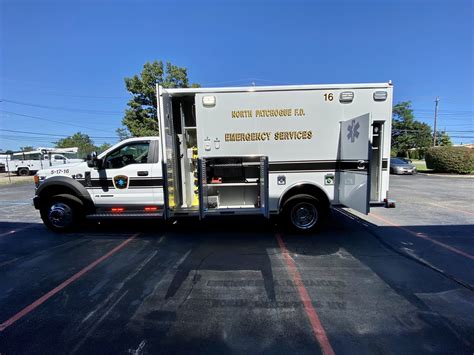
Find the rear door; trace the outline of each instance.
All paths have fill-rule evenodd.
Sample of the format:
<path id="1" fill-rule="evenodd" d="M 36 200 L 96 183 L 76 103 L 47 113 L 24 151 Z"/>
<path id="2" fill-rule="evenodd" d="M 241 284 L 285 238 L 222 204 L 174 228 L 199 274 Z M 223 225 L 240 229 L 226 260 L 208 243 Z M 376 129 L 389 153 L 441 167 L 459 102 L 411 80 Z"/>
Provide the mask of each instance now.
<path id="1" fill-rule="evenodd" d="M 370 190 L 370 175 L 369 171 L 370 151 L 371 153 L 370 145 L 371 117 L 369 113 L 364 115 L 350 119 L 341 123 L 340 140 L 340 152 L 338 179 L 338 184 L 339 202 L 344 205 L 365 214 L 369 214 Z"/>

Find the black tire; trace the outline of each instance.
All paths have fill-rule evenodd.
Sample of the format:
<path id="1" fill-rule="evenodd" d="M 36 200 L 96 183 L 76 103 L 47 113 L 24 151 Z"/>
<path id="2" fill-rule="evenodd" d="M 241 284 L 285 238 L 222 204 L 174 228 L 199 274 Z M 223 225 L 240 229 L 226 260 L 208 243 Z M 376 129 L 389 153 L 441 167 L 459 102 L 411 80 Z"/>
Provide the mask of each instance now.
<path id="1" fill-rule="evenodd" d="M 73 195 L 63 194 L 61 195 L 57 195 L 47 199 L 40 208 L 40 215 L 45 225 L 51 230 L 59 233 L 68 232 L 74 229 L 82 220 L 84 216 L 82 201 Z"/>
<path id="2" fill-rule="evenodd" d="M 30 174 L 30 172 L 28 168 L 22 168 L 18 170 L 18 175 L 21 176 L 29 176 Z"/>
<path id="3" fill-rule="evenodd" d="M 302 233 L 308 233 L 313 232 L 320 228 L 323 222 L 326 218 L 329 210 L 328 206 L 322 206 L 318 199 L 310 195 L 303 194 L 301 195 L 297 195 L 292 197 L 284 204 L 282 214 L 288 229 L 293 232 Z"/>

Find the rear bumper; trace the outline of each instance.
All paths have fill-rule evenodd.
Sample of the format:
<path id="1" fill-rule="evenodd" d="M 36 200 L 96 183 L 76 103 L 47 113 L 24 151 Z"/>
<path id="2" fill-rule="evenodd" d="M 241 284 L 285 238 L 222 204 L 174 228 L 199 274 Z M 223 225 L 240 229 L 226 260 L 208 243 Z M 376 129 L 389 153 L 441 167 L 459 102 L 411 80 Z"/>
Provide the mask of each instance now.
<path id="1" fill-rule="evenodd" d="M 416 174 L 417 172 L 416 168 L 412 168 L 414 169 L 392 169 L 392 173 L 394 174 L 403 175 L 409 175 Z"/>

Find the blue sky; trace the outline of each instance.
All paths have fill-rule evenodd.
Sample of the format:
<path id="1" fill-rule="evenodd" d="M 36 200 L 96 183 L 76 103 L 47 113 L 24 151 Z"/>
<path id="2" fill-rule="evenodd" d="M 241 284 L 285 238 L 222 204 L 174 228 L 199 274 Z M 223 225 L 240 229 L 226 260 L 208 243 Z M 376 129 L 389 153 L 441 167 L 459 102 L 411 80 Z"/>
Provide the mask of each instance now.
<path id="1" fill-rule="evenodd" d="M 41 134 L 69 135 L 79 130 L 94 137 L 95 143 L 116 142 L 115 129 L 121 125 L 121 119 L 128 97 L 122 79 L 139 72 L 145 61 L 162 60 L 187 67 L 191 81 L 206 86 L 231 86 L 248 85 L 254 82 L 258 85 L 394 81 L 395 101 L 412 100 L 417 119 L 433 124 L 434 97 L 441 96 L 439 126 L 451 133 L 455 142 L 474 142 L 473 36 L 474 20 L 472 1 L 451 0 L 371 1 L 249 1 L 146 1 L 64 0 L 50 1 L 0 0 L 0 100 L 0 149 L 15 149 L 25 145 L 48 146 L 56 138 Z M 34 135 L 10 131 L 36 132 Z"/>

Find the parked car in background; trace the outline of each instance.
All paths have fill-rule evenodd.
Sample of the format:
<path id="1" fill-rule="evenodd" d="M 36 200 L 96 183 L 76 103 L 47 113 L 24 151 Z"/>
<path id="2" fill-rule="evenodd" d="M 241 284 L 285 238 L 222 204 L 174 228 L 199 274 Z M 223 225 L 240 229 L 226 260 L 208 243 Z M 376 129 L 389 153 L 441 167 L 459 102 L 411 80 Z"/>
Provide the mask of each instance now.
<path id="1" fill-rule="evenodd" d="M 390 173 L 395 174 L 416 174 L 417 172 L 416 166 L 410 163 L 403 159 L 399 158 L 391 158 L 390 161 Z"/>

